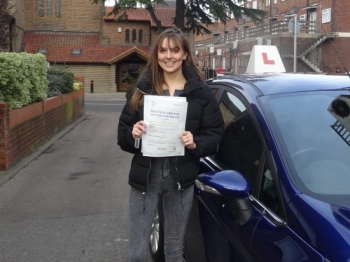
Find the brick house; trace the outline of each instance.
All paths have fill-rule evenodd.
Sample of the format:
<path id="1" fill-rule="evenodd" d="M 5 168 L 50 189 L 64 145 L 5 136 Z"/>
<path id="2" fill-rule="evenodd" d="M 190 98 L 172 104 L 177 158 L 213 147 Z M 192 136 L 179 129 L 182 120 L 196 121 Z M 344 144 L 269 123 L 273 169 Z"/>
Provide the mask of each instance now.
<path id="1" fill-rule="evenodd" d="M 155 40 L 159 33 L 147 10 L 140 8 L 127 11 L 128 21 L 115 22 L 115 16 L 107 16 L 113 8 L 93 4 L 88 0 L 14 0 L 17 10 L 15 14 L 16 22 L 13 29 L 16 36 L 11 45 L 13 51 L 22 51 L 30 53 L 42 53 L 46 55 L 48 63 L 52 66 L 57 65 L 64 66 L 76 75 L 84 76 L 84 86 L 86 91 L 90 92 L 90 81 L 94 80 L 94 92 L 116 92 L 125 90 L 127 85 L 119 80 L 126 73 L 129 63 L 136 63 L 142 71 L 147 62 Z M 156 8 L 155 12 L 163 27 L 172 27 L 175 14 L 175 1 L 171 0 L 166 8 Z M 190 40 L 194 47 L 194 36 L 190 36 Z"/>
<path id="2" fill-rule="evenodd" d="M 350 10 L 350 1 L 346 0 L 250 0 L 242 4 L 247 7 L 261 9 L 270 13 L 263 23 L 253 23 L 250 18 L 246 17 L 237 22 L 231 15 L 231 20 L 225 24 L 217 23 L 210 27 L 213 34 L 209 36 L 202 36 L 196 37 L 195 49 L 196 61 L 200 68 L 230 68 L 237 73 L 244 73 L 249 59 L 249 55 L 253 45 L 277 45 L 287 72 L 293 72 L 294 48 L 294 36 L 289 32 L 288 25 L 289 21 L 294 19 L 293 15 L 296 14 L 300 27 L 300 31 L 297 35 L 297 72 L 338 73 L 344 74 L 344 67 L 342 61 L 350 71 L 350 18 L 348 14 Z M 337 56 L 337 52 L 341 59 Z"/>

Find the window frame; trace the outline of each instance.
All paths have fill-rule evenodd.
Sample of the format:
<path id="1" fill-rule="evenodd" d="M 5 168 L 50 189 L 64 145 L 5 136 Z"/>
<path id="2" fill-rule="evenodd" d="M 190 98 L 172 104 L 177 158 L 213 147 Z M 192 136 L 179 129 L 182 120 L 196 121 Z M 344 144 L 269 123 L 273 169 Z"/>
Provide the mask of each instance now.
<path id="1" fill-rule="evenodd" d="M 136 29 L 132 29 L 132 39 L 131 43 L 136 44 L 137 42 L 137 36 Z"/>
<path id="2" fill-rule="evenodd" d="M 125 43 L 129 44 L 130 42 L 130 31 L 131 30 L 127 29 L 125 31 Z"/>
<path id="3" fill-rule="evenodd" d="M 44 17 L 44 0 L 38 0 L 38 13 L 39 17 Z"/>
<path id="4" fill-rule="evenodd" d="M 52 17 L 52 0 L 47 0 L 47 9 L 46 7 L 47 11 L 47 15 L 48 17 Z"/>
<path id="5" fill-rule="evenodd" d="M 325 8 L 327 9 L 323 9 L 321 13 L 322 17 L 322 24 L 326 23 L 330 23 L 331 21 L 331 8 Z M 327 13 L 325 12 L 326 10 L 327 12 Z"/>
<path id="6" fill-rule="evenodd" d="M 141 44 L 143 43 L 143 30 L 141 29 L 139 29 L 138 36 L 139 36 L 138 43 Z"/>
<path id="7" fill-rule="evenodd" d="M 275 165 L 267 149 L 265 141 L 263 137 L 263 133 L 248 102 L 242 94 L 236 89 L 242 89 L 239 85 L 231 84 L 234 88 L 224 87 L 219 84 L 209 84 L 210 89 L 217 89 L 215 96 L 219 106 L 226 91 L 227 92 L 234 96 L 243 104 L 246 109 L 252 120 L 255 128 L 259 136 L 260 141 L 262 146 L 262 151 L 260 157 L 260 161 L 258 169 L 256 178 L 251 185 L 252 188 L 251 195 L 257 199 L 262 203 L 264 207 L 270 210 L 280 218 L 285 221 L 286 220 L 285 209 L 284 204 L 283 206 L 282 196 Z M 271 210 L 266 202 L 262 200 L 263 196 L 262 188 L 264 180 L 264 168 L 267 163 L 271 173 L 274 182 L 275 180 L 274 186 L 276 191 L 277 197 L 281 210 L 277 213 Z M 210 157 L 214 162 L 214 163 L 220 166 L 220 163 L 216 163 L 214 159 Z M 258 210 L 259 208 L 257 205 L 256 207 Z M 255 205 L 253 201 L 252 205 Z"/>
<path id="8" fill-rule="evenodd" d="M 55 15 L 58 19 L 60 16 L 60 0 L 55 0 Z"/>

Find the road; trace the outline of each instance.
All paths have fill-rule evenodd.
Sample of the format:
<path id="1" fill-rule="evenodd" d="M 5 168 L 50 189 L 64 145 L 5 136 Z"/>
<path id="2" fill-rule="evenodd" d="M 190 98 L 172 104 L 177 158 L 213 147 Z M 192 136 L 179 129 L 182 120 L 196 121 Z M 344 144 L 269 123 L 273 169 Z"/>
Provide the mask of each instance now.
<path id="1" fill-rule="evenodd" d="M 124 96 L 96 95 L 85 95 L 85 116 L 67 130 L 33 161 L 27 166 L 19 171 L 13 178 L 0 187 L 0 262 L 49 262 L 54 261 L 77 262 L 81 261 L 104 262 L 127 262 L 128 246 L 128 207 L 129 187 L 127 183 L 127 177 L 132 155 L 121 150 L 117 144 L 117 128 L 119 116 L 125 101 Z M 187 261 L 206 261 L 197 258 Z M 198 228 L 198 220 L 194 219 L 194 223 Z M 148 257 L 148 262 L 153 261 Z"/>
<path id="2" fill-rule="evenodd" d="M 120 150 L 116 138 L 119 115 L 119 105 L 102 106 L 102 100 L 96 103 L 101 104 L 97 109 L 86 100 L 86 118 L 57 140 L 47 150 L 9 181 L 0 188 L 0 261 L 12 262 L 29 261 L 41 262 L 56 261 L 127 261 L 128 243 L 128 195 L 127 176 L 131 155 Z M 117 102 L 105 101 L 104 103 L 111 104 Z"/>

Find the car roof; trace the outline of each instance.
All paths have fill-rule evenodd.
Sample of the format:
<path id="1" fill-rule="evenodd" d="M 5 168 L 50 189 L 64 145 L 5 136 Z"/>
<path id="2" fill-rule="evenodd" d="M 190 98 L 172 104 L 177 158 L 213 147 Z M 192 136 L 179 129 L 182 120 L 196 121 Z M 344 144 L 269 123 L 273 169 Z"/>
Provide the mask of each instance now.
<path id="1" fill-rule="evenodd" d="M 262 94 L 267 95 L 284 93 L 295 92 L 309 91 L 322 90 L 328 90 L 344 88 L 350 88 L 350 78 L 346 75 L 342 76 L 336 75 L 308 74 L 293 74 L 283 73 L 281 74 L 273 74 L 251 75 L 247 74 L 237 75 L 226 75 L 218 77 L 212 81 L 215 83 L 222 82 L 243 82 L 251 85 L 252 84 L 258 88 Z"/>

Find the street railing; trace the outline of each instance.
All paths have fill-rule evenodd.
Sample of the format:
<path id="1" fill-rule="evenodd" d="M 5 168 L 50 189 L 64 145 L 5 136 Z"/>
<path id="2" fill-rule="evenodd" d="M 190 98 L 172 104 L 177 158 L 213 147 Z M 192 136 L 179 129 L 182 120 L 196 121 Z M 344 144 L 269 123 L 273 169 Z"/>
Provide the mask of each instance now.
<path id="1" fill-rule="evenodd" d="M 195 44 L 196 48 L 200 48 L 202 46 L 209 46 L 227 43 L 230 42 L 243 40 L 251 38 L 266 36 L 271 35 L 275 35 L 285 33 L 289 33 L 288 28 L 288 20 L 281 20 L 283 21 L 278 21 L 253 27 L 244 27 L 244 29 L 229 33 L 222 33 L 221 35 L 206 39 L 197 41 Z M 314 34 L 318 34 L 320 26 L 319 23 L 311 21 L 299 21 L 300 25 L 300 33 Z"/>

